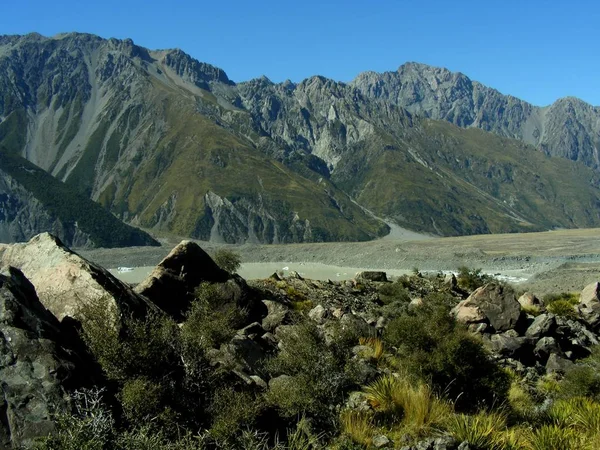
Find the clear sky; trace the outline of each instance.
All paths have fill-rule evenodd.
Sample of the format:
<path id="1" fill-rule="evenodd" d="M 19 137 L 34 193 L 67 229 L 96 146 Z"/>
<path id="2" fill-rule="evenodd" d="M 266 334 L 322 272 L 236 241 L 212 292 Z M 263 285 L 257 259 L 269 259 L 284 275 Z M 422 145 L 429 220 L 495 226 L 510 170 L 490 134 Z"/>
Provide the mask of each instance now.
<path id="1" fill-rule="evenodd" d="M 187 0 L 0 0 L 0 34 L 23 34 L 35 31 L 47 36 L 69 31 L 89 32 L 105 37 L 132 38 L 135 43 L 153 49 L 178 47 L 194 57 L 224 69 L 233 81 L 242 81 L 264 75 L 277 82 L 286 80 L 299 81 L 316 73 L 341 81 L 349 81 L 362 71 L 390 71 L 408 61 L 415 61 L 459 71 L 485 84 L 538 105 L 546 105 L 561 97 L 574 96 L 600 106 L 600 2 L 596 0 L 557 0 L 451 1 L 431 0 L 413 1 L 395 0 L 335 1 Z"/>

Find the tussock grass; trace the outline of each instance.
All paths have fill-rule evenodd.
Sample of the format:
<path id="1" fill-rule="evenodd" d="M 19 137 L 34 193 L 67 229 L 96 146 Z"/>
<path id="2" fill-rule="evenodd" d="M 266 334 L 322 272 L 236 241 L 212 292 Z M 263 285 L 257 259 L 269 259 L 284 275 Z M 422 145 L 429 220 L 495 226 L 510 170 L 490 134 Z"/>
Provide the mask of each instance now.
<path id="1" fill-rule="evenodd" d="M 374 434 L 375 428 L 373 421 L 373 417 L 368 413 L 357 411 L 347 411 L 341 413 L 340 422 L 342 433 L 350 437 L 354 442 L 369 447 L 372 442 L 372 438 Z"/>
<path id="2" fill-rule="evenodd" d="M 380 338 L 374 337 L 360 337 L 359 340 L 359 344 L 365 346 L 369 347 L 372 351 L 371 358 L 376 361 L 380 360 L 384 353 L 384 346 L 383 342 Z"/>
<path id="3" fill-rule="evenodd" d="M 572 450 L 580 448 L 585 441 L 577 431 L 571 428 L 565 428 L 555 424 L 544 425 L 536 429 L 524 433 L 523 448 L 530 450 Z"/>
<path id="4" fill-rule="evenodd" d="M 421 435 L 444 422 L 451 413 L 451 408 L 449 404 L 439 399 L 434 395 L 429 386 L 421 382 L 412 384 L 408 377 L 395 377 L 387 374 L 364 388 L 367 399 L 374 409 L 381 415 L 388 418 L 397 428 L 401 428 L 403 432 L 415 436 Z"/>
<path id="5" fill-rule="evenodd" d="M 457 442 L 468 442 L 470 448 L 499 450 L 504 448 L 505 444 L 515 440 L 516 436 L 512 433 L 507 433 L 506 420 L 506 414 L 499 412 L 481 412 L 475 415 L 456 414 L 449 417 L 445 424 L 447 431 L 455 438 Z"/>

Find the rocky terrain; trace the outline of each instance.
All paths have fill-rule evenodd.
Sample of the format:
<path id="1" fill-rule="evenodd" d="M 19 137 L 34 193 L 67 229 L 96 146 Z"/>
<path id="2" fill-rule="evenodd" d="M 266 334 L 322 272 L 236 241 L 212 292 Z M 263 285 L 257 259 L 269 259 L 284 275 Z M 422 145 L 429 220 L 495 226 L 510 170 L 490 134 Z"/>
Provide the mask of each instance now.
<path id="1" fill-rule="evenodd" d="M 265 77 L 235 84 L 222 69 L 197 61 L 180 50 L 147 50 L 128 40 L 104 39 L 92 35 L 72 33 L 48 38 L 36 35 L 0 37 L 0 140 L 5 153 L 22 156 L 80 193 L 100 203 L 125 222 L 157 232 L 227 243 L 278 243 L 370 240 L 388 234 L 389 226 L 378 217 L 398 226 L 442 236 L 600 226 L 600 193 L 596 169 L 597 109 L 570 98 L 548 108 L 540 109 L 486 88 L 462 75 L 411 63 L 391 74 L 366 73 L 347 84 L 317 76 L 295 83 L 273 83 Z"/>
<path id="2" fill-rule="evenodd" d="M 81 448 L 99 441 L 104 448 L 225 448 L 282 449 L 299 439 L 311 448 L 400 448 L 411 449 L 534 448 L 548 424 L 563 410 L 557 436 L 569 445 L 591 445 L 600 430 L 567 415 L 596 407 L 593 379 L 588 386 L 579 375 L 595 365 L 600 325 L 600 287 L 595 281 L 576 295 L 545 296 L 542 302 L 532 291 L 517 297 L 511 287 L 473 271 L 448 276 L 415 274 L 390 282 L 384 272 L 364 271 L 351 280 L 336 282 L 305 279 L 296 273 L 248 282 L 218 266 L 197 244 L 186 240 L 172 249 L 143 283 L 132 289 L 99 266 L 71 251 L 52 235 L 42 234 L 25 243 L 0 247 L 2 270 L 0 281 L 0 369 L 3 398 L 0 448 Z M 495 420 L 484 441 L 475 441 L 479 428 L 473 420 Z M 429 412 L 418 420 L 409 414 L 411 402 L 425 401 Z M 588 396 L 587 403 L 577 409 L 564 409 L 582 401 L 578 396 Z M 171 433 L 174 421 L 178 422 L 178 433 Z"/>

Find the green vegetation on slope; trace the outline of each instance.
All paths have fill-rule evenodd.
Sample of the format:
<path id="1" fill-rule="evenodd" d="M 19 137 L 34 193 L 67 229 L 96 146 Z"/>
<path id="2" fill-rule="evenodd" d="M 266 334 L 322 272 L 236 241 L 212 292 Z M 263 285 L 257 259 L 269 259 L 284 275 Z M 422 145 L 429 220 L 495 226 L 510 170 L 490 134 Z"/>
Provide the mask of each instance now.
<path id="1" fill-rule="evenodd" d="M 125 224 L 91 200 L 76 192 L 71 188 L 21 157 L 9 154 L 6 150 L 0 149 L 0 168 L 11 176 L 41 202 L 48 211 L 64 222 L 76 222 L 81 231 L 89 235 L 95 246 L 102 247 L 117 247 L 139 245 L 158 245 L 158 243 L 145 232 Z"/>

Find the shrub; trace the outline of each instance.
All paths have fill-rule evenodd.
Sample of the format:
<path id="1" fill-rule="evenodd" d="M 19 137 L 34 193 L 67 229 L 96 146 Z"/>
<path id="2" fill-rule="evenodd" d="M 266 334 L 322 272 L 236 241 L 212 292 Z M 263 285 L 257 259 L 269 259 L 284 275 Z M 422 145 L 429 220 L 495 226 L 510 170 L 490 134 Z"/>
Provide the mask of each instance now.
<path id="1" fill-rule="evenodd" d="M 397 348 L 397 354 L 403 365 L 413 374 L 418 375 L 427 382 L 439 393 L 443 393 L 454 402 L 458 409 L 471 410 L 484 405 L 490 406 L 506 399 L 510 382 L 508 375 L 495 363 L 490 360 L 480 341 L 466 331 L 464 327 L 456 322 L 449 314 L 449 306 L 439 301 L 425 301 L 423 306 L 416 308 L 390 322 L 384 334 L 384 339 L 389 345 Z"/>
<path id="2" fill-rule="evenodd" d="M 150 378 L 158 378 L 177 361 L 178 330 L 176 325 L 172 319 L 160 313 L 151 311 L 144 317 L 127 316 L 118 324 L 117 314 L 101 302 L 93 304 L 88 304 L 81 308 L 79 317 L 82 323 L 82 338 L 98 362 L 109 379 L 122 382 L 142 376 Z"/>
<path id="3" fill-rule="evenodd" d="M 219 442 L 232 447 L 236 447 L 235 442 L 235 438 L 240 435 L 242 430 L 252 427 L 254 422 L 260 411 L 261 405 L 253 395 L 247 392 L 241 391 L 237 391 L 230 387 L 223 387 L 216 392 L 210 409 L 213 418 L 213 422 L 209 432 L 212 438 Z"/>
<path id="4" fill-rule="evenodd" d="M 240 268 L 241 264 L 241 260 L 240 255 L 228 249 L 222 248 L 215 251 L 213 255 L 213 259 L 218 266 L 222 269 L 230 273 L 235 273 Z"/>
<path id="5" fill-rule="evenodd" d="M 197 346 L 205 350 L 217 347 L 221 344 L 228 341 L 235 335 L 236 329 L 244 325 L 247 315 L 246 311 L 242 310 L 221 292 L 219 285 L 207 283 L 202 283 L 196 290 L 196 299 L 191 305 L 182 329 L 182 339 L 186 348 Z"/>
<path id="6" fill-rule="evenodd" d="M 292 417 L 305 414 L 314 419 L 319 427 L 328 427 L 335 419 L 334 405 L 342 403 L 346 391 L 355 384 L 354 367 L 350 359 L 351 355 L 350 349 L 333 339 L 334 344 L 328 346 L 320 329 L 311 321 L 306 321 L 280 332 L 280 352 L 265 365 L 273 376 L 286 375 L 293 378 L 284 379 L 270 387 L 267 397 L 268 402 L 276 407 L 284 417 Z"/>
<path id="7" fill-rule="evenodd" d="M 392 283 L 385 283 L 380 285 L 378 289 L 379 298 L 385 305 L 395 302 L 409 303 L 411 299 L 408 291 L 404 285 L 400 281 L 396 281 Z"/>
<path id="8" fill-rule="evenodd" d="M 472 269 L 465 266 L 458 267 L 457 281 L 460 287 L 467 290 L 472 291 L 493 280 L 493 277 L 482 273 L 482 269 Z"/>
<path id="9" fill-rule="evenodd" d="M 115 425 L 113 417 L 103 401 L 104 389 L 84 389 L 76 391 L 71 395 L 73 410 L 72 414 L 65 413 L 57 416 L 55 421 L 56 429 L 54 434 L 42 439 L 35 445 L 38 450 L 102 450 L 109 448 L 115 437 Z"/>
<path id="10" fill-rule="evenodd" d="M 126 381 L 121 391 L 120 398 L 125 418 L 132 424 L 136 424 L 143 423 L 156 418 L 160 414 L 161 410 L 163 389 L 158 383 L 154 383 L 144 378 L 137 378 L 135 379 Z"/>
<path id="11" fill-rule="evenodd" d="M 564 378 L 559 385 L 560 389 L 559 396 L 563 398 L 580 397 L 589 397 L 600 402 L 600 346 L 594 346 L 590 356 L 577 362 L 575 366 L 566 373 Z"/>

